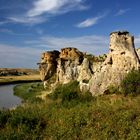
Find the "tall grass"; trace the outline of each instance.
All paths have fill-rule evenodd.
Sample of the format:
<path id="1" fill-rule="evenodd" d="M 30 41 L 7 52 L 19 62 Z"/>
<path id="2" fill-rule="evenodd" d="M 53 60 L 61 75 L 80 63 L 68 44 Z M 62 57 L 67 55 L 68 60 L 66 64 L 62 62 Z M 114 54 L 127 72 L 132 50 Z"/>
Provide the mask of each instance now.
<path id="1" fill-rule="evenodd" d="M 39 101 L 42 99 L 36 98 L 36 96 L 41 94 L 42 91 L 44 91 L 43 84 L 39 82 L 35 83 L 30 83 L 26 84 L 28 83 L 24 84 L 18 85 L 14 87 L 14 95 L 15 95 L 21 98 L 25 101 L 33 101 L 31 102 L 35 101 Z"/>
<path id="2" fill-rule="evenodd" d="M 140 71 L 138 70 L 134 70 L 130 72 L 129 72 L 122 81 L 121 84 L 121 86 L 123 94 L 127 95 L 131 95 L 130 94 L 134 96 L 138 95 L 139 93 L 140 95 Z"/>
<path id="3" fill-rule="evenodd" d="M 119 95 L 107 95 L 96 97 L 91 97 L 90 93 L 80 93 L 78 82 L 75 81 L 65 85 L 60 85 L 56 88 L 52 94 L 48 96 L 45 102 L 30 102 L 24 106 L 18 107 L 14 110 L 9 111 L 7 110 L 0 111 L 0 139 L 4 139 L 8 140 L 15 139 L 33 140 L 37 139 L 40 140 L 44 139 L 59 140 L 80 140 L 93 139 L 97 140 L 112 139 L 112 140 L 125 139 L 123 140 L 129 139 L 131 140 L 140 139 L 140 112 L 139 108 L 140 104 L 140 96 L 134 97 Z M 32 89 L 36 89 L 36 85 L 35 87 Z"/>

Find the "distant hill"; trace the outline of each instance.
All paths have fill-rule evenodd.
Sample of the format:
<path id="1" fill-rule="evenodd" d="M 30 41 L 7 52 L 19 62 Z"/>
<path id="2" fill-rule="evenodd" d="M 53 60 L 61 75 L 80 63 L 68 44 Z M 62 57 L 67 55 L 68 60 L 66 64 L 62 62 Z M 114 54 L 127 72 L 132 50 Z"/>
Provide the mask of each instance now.
<path id="1" fill-rule="evenodd" d="M 30 75 L 39 74 L 39 71 L 36 69 L 32 69 L 18 68 L 0 68 L 0 76 L 17 76 L 26 75 Z"/>

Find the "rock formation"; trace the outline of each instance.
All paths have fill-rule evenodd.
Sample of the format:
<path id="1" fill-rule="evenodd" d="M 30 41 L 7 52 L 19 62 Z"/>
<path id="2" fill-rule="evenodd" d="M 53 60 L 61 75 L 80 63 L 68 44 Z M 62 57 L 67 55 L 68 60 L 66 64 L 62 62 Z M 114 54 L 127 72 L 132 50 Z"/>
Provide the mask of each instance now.
<path id="1" fill-rule="evenodd" d="M 108 54 L 106 55 L 101 56 L 97 57 L 90 55 L 85 54 L 79 51 L 78 49 L 74 48 L 63 48 L 60 52 L 56 51 L 49 51 L 42 54 L 42 59 L 40 64 L 39 62 L 39 66 L 41 78 L 44 83 L 55 74 L 56 74 L 56 83 L 59 83 L 64 84 L 69 82 L 73 80 L 75 80 L 79 81 L 80 88 L 83 92 L 89 90 L 93 95 L 97 95 L 102 94 L 108 89 L 108 87 L 113 85 L 118 86 L 123 78 L 124 78 L 125 74 L 134 69 L 138 70 L 140 68 L 140 64 L 138 55 L 135 50 L 134 41 L 134 37 L 130 35 L 127 31 L 119 31 L 117 32 L 112 32 L 110 35 L 110 50 Z"/>
<path id="2" fill-rule="evenodd" d="M 109 86 L 114 85 L 114 86 L 118 86 L 123 78 L 124 78 L 125 74 L 134 69 L 138 70 L 140 65 L 138 56 L 137 56 L 134 45 L 134 37 L 129 34 L 128 32 L 124 31 L 120 31 L 118 32 L 114 32 L 110 34 L 110 51 L 105 61 L 98 69 L 94 74 L 91 80 L 90 81 L 90 91 L 93 95 L 97 95 L 102 94 L 107 90 Z"/>
<path id="3" fill-rule="evenodd" d="M 80 88 L 83 89 L 82 85 L 83 86 L 85 91 L 87 86 L 88 87 L 87 90 L 89 90 L 89 85 L 87 84 L 82 84 L 86 81 L 89 81 L 90 78 L 93 73 L 91 65 L 89 61 L 84 55 L 84 54 L 77 49 L 75 48 L 63 48 L 60 53 L 57 51 L 50 51 L 43 53 L 41 59 L 42 57 L 41 63 L 39 63 L 39 67 L 41 79 L 44 83 L 45 86 L 46 81 L 56 73 L 56 83 L 60 82 L 58 83 L 64 84 L 69 82 L 73 80 L 78 80 L 81 84 Z"/>
<path id="4" fill-rule="evenodd" d="M 79 49 L 73 48 L 65 48 L 61 49 L 61 50 L 58 61 L 57 70 L 57 82 L 63 83 L 67 83 L 71 81 L 72 80 L 77 80 L 79 72 L 79 67 L 81 64 L 83 60 L 83 53 L 78 50 Z"/>
<path id="5" fill-rule="evenodd" d="M 41 63 L 38 63 L 39 65 L 40 76 L 42 81 L 46 81 L 53 76 L 54 73 L 56 73 L 57 61 L 58 56 L 59 58 L 59 51 L 47 51 L 49 52 L 42 53 L 41 59 Z"/>
<path id="6" fill-rule="evenodd" d="M 139 58 L 140 60 L 140 48 L 139 48 L 136 50 Z"/>

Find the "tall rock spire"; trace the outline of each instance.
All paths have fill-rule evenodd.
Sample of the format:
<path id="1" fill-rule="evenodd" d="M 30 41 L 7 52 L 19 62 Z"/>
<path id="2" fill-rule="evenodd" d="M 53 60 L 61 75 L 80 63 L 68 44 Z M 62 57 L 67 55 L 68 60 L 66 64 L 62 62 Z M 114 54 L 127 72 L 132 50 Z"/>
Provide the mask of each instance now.
<path id="1" fill-rule="evenodd" d="M 138 70 L 140 65 L 138 56 L 135 50 L 134 41 L 134 37 L 129 34 L 129 32 L 125 31 L 120 31 L 116 32 L 112 32 L 110 35 L 110 51 L 105 61 L 101 66 L 94 74 L 91 80 L 90 81 L 90 92 L 94 95 L 102 94 L 107 90 L 109 86 L 113 85 L 118 86 L 123 78 L 124 78 L 125 74 L 134 69 L 134 70 Z"/>

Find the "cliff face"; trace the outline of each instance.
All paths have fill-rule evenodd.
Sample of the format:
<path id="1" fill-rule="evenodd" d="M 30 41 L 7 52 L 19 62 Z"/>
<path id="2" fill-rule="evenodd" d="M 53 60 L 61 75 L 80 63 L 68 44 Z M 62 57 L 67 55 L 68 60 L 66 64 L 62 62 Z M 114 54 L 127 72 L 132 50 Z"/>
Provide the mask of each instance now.
<path id="1" fill-rule="evenodd" d="M 78 80 L 81 84 L 80 88 L 85 90 L 89 90 L 89 85 L 87 84 L 82 84 L 86 81 L 89 81 L 93 73 L 92 66 L 88 59 L 88 58 L 85 57 L 84 54 L 77 49 L 75 48 L 63 48 L 60 53 L 55 51 L 47 52 L 43 53 L 41 63 L 39 63 L 39 67 L 41 79 L 44 83 L 45 86 L 46 81 L 56 73 L 56 83 L 60 82 L 58 83 L 64 84 L 69 82 L 73 80 Z"/>
<path id="2" fill-rule="evenodd" d="M 39 67 L 40 75 L 42 81 L 46 81 L 53 76 L 53 74 L 57 73 L 56 72 L 57 64 L 57 59 L 59 56 L 59 51 L 47 51 L 49 52 L 42 53 L 41 59 L 41 63 L 39 63 Z"/>
<path id="3" fill-rule="evenodd" d="M 127 32 L 114 32 L 110 34 L 110 51 L 105 61 L 98 70 L 98 71 L 95 72 L 90 82 L 90 92 L 94 95 L 102 94 L 106 91 L 108 87 L 112 85 L 117 86 L 119 85 L 121 81 L 124 77 L 126 73 L 127 73 L 133 69 L 138 70 L 139 68 L 139 59 L 136 53 L 134 45 L 134 37 L 128 34 L 130 33 Z"/>
<path id="4" fill-rule="evenodd" d="M 137 48 L 137 53 L 140 60 L 140 47 L 138 50 Z"/>
<path id="5" fill-rule="evenodd" d="M 71 81 L 72 80 L 77 80 L 79 71 L 79 67 L 81 64 L 83 60 L 83 53 L 78 50 L 79 49 L 73 48 L 63 48 L 60 53 L 59 58 L 57 62 L 58 62 L 57 69 L 57 82 L 63 83 L 67 83 Z"/>
<path id="6" fill-rule="evenodd" d="M 56 83 L 58 82 L 64 84 L 69 82 L 73 80 L 75 80 L 79 81 L 81 90 L 84 91 L 90 90 L 90 92 L 94 95 L 96 95 L 103 94 L 111 84 L 116 86 L 120 84 L 120 82 L 124 77 L 124 75 L 133 69 L 139 69 L 140 64 L 138 56 L 135 50 L 134 43 L 134 37 L 132 36 L 127 32 L 122 32 L 118 31 L 120 32 L 114 32 L 110 34 L 110 50 L 107 56 L 105 55 L 101 57 L 96 58 L 98 57 L 89 56 L 79 51 L 78 49 L 74 48 L 65 48 L 61 49 L 61 52 L 56 51 L 46 52 L 42 54 L 42 58 L 41 63 L 39 63 L 40 68 L 39 66 L 40 71 L 41 79 L 45 82 L 56 73 Z"/>

